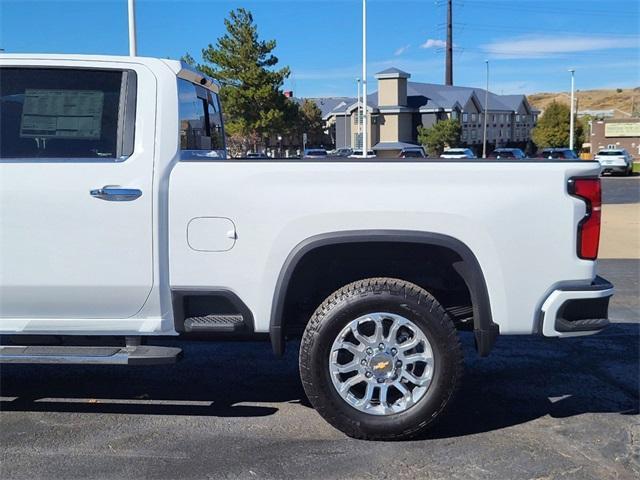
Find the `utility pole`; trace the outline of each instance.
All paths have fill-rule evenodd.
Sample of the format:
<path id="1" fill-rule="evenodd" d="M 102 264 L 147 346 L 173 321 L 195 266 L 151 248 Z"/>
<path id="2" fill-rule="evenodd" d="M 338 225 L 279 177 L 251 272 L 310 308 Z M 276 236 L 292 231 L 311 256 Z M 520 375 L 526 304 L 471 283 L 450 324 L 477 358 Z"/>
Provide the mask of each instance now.
<path id="1" fill-rule="evenodd" d="M 489 62 L 490 61 L 486 60 L 486 89 L 485 93 L 484 114 L 483 137 L 483 151 L 482 158 L 485 159 L 487 158 L 487 128 L 488 106 L 489 82 Z"/>
<path id="2" fill-rule="evenodd" d="M 570 69 L 569 71 L 571 74 L 571 85 L 570 108 L 570 142 L 569 147 L 572 151 L 574 148 L 574 112 L 575 80 L 575 69 Z"/>
<path id="3" fill-rule="evenodd" d="M 446 64 L 445 81 L 445 85 L 453 85 L 453 58 L 452 19 L 452 0 L 448 0 L 447 15 L 447 28 L 446 51 Z"/>
<path id="4" fill-rule="evenodd" d="M 128 0 L 128 21 L 129 43 L 129 56 L 137 56 L 136 28 L 135 9 L 135 0 Z"/>
<path id="5" fill-rule="evenodd" d="M 362 157 L 365 158 L 368 156 L 368 122 L 367 99 L 367 15 L 366 0 L 362 0 L 362 20 L 363 24 L 362 39 L 362 84 L 363 106 L 362 145 Z"/>

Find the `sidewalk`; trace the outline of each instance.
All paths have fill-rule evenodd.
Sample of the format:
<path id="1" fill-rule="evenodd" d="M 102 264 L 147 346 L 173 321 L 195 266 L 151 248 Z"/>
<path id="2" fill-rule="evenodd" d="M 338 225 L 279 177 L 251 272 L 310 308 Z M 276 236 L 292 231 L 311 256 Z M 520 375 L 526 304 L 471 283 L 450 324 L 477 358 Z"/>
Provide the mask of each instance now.
<path id="1" fill-rule="evenodd" d="M 602 259 L 640 259 L 640 204 L 606 204 L 602 206 L 602 224 L 600 248 L 598 257 Z"/>

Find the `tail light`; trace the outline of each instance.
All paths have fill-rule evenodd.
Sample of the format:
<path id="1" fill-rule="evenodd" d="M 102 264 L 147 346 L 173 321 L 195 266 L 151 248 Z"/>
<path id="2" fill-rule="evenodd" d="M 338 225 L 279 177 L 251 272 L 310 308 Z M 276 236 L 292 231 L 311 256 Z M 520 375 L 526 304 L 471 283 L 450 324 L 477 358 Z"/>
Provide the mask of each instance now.
<path id="1" fill-rule="evenodd" d="M 601 224 L 601 184 L 599 178 L 572 178 L 569 182 L 569 193 L 574 196 L 579 198 L 586 203 L 586 212 L 585 216 L 578 225 L 577 234 L 577 251 L 578 257 L 582 259 L 593 260 L 597 259 L 599 244 Z"/>

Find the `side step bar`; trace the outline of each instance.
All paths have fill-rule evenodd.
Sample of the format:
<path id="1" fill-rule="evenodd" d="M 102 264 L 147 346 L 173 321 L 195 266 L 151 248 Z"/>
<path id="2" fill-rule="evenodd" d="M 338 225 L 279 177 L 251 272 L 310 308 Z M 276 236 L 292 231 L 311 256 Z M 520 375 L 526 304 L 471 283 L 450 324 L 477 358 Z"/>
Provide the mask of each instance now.
<path id="1" fill-rule="evenodd" d="M 246 326 L 243 315 L 205 315 L 207 316 L 192 317 L 186 318 L 184 322 L 184 328 L 186 332 L 193 333 L 231 333 L 240 331 L 246 328 Z"/>
<path id="2" fill-rule="evenodd" d="M 0 363 L 33 364 L 86 364 L 109 365 L 155 365 L 175 363 L 182 353 L 181 348 L 140 345 L 125 347 L 64 346 L 0 346 Z"/>

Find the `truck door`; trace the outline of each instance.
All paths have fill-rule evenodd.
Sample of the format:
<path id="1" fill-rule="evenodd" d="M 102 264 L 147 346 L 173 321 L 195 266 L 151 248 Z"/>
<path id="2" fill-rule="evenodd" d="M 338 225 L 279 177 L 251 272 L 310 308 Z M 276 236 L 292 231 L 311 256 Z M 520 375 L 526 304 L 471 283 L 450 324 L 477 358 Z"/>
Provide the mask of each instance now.
<path id="1" fill-rule="evenodd" d="M 0 73 L 0 316 L 0 327 L 8 325 L 6 318 L 39 319 L 122 319 L 133 316 L 142 308 L 153 286 L 152 209 L 152 185 L 155 119 L 155 78 L 150 70 L 141 65 L 127 64 L 91 68 L 89 62 L 69 61 L 54 67 L 39 63 L 25 67 L 15 60 L 4 60 Z"/>

